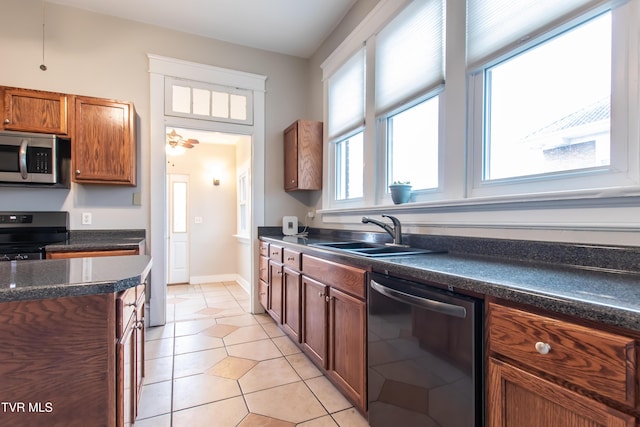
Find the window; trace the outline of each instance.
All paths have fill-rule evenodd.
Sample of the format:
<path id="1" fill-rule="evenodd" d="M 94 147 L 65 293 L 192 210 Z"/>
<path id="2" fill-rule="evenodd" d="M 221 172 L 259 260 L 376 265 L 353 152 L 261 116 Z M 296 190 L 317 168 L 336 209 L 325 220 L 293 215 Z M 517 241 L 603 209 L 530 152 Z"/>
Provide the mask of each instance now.
<path id="1" fill-rule="evenodd" d="M 548 194 L 559 191 L 594 191 L 600 188 L 637 185 L 637 158 L 630 156 L 626 116 L 631 100 L 625 87 L 630 66 L 622 40 L 628 40 L 628 27 L 619 8 L 607 9 L 607 2 L 576 0 L 565 2 L 523 0 L 502 4 L 497 0 L 468 0 L 467 54 L 470 88 L 470 118 L 469 197 L 543 193 Z M 527 27 L 522 29 L 512 22 L 519 22 Z"/>
<path id="2" fill-rule="evenodd" d="M 165 95 L 167 99 L 165 106 L 165 114 L 171 116 L 186 117 L 252 125 L 253 121 L 251 106 L 252 102 L 252 91 L 227 87 L 169 78 L 165 79 Z"/>
<path id="3" fill-rule="evenodd" d="M 398 181 L 411 183 L 414 191 L 437 188 L 439 172 L 439 93 L 443 91 L 444 71 L 444 2 L 440 0 L 415 0 L 379 32 L 376 38 L 375 91 L 376 114 L 378 123 L 377 143 L 384 146 L 386 174 L 382 178 L 379 200 L 389 204 L 388 189 L 388 185 Z"/>
<path id="4" fill-rule="evenodd" d="M 328 100 L 329 104 L 328 131 L 334 162 L 332 169 L 335 185 L 333 201 L 345 201 L 363 197 L 363 173 L 364 151 L 363 135 L 365 98 L 364 94 L 365 86 L 365 51 L 363 47 L 341 66 L 330 78 L 328 82 Z"/>
<path id="5" fill-rule="evenodd" d="M 611 15 L 607 13 L 562 34 L 545 43 L 487 69 L 485 73 L 485 96 L 486 100 L 483 181 L 602 167 L 610 165 L 609 147 L 611 76 Z M 591 150 L 569 148 L 586 140 L 596 141 Z"/>
<path id="6" fill-rule="evenodd" d="M 335 143 L 336 184 L 335 193 L 336 200 L 347 200 L 363 197 L 363 132 L 360 132 L 350 137 L 342 140 Z"/>
<path id="7" fill-rule="evenodd" d="M 238 235 L 247 235 L 249 231 L 248 216 L 248 170 L 239 175 L 238 180 L 238 223 L 237 227 L 238 231 Z"/>
<path id="8" fill-rule="evenodd" d="M 387 145 L 387 180 L 386 187 L 395 182 L 411 182 L 413 190 L 433 189 L 438 187 L 438 145 L 439 97 L 435 96 L 388 118 L 386 135 Z"/>

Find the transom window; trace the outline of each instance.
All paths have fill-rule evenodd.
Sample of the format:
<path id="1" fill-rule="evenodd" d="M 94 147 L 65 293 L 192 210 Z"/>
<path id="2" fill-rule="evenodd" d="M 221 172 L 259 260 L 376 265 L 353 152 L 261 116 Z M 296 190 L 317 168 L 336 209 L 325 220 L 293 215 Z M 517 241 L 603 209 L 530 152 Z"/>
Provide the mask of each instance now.
<path id="1" fill-rule="evenodd" d="M 252 102 L 252 91 L 228 87 L 170 78 L 165 78 L 165 95 L 167 99 L 165 110 L 166 115 L 235 123 L 253 125 Z"/>

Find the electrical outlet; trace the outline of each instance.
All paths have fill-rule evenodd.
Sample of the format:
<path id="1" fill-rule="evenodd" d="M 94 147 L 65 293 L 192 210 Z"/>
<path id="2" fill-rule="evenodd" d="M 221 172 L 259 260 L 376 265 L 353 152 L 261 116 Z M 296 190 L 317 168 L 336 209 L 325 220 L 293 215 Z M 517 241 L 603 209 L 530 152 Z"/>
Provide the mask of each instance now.
<path id="1" fill-rule="evenodd" d="M 92 214 L 88 212 L 83 212 L 82 215 L 82 225 L 91 225 L 92 223 Z"/>
<path id="2" fill-rule="evenodd" d="M 315 217 L 315 210 L 310 210 L 312 211 L 308 211 L 307 216 L 312 219 Z"/>

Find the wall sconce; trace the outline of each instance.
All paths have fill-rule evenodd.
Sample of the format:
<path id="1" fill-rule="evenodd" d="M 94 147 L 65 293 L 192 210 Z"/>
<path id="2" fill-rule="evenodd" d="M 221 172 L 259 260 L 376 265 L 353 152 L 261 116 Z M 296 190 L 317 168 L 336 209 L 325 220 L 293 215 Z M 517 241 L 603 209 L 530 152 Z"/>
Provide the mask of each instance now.
<path id="1" fill-rule="evenodd" d="M 215 178 L 213 180 L 213 185 L 215 186 L 219 186 L 220 184 L 220 180 Z"/>

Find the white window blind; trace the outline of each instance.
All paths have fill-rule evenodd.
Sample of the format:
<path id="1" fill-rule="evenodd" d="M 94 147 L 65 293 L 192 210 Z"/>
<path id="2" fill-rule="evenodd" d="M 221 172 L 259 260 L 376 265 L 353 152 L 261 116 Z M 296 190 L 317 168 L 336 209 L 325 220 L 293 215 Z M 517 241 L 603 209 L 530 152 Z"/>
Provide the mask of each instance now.
<path id="1" fill-rule="evenodd" d="M 613 3 L 610 1 L 596 0 L 467 0 L 467 63 L 469 68 L 473 68 L 502 53 L 515 48 L 518 44 L 558 26 L 574 17 L 598 6 Z M 618 5 L 624 1 L 617 1 Z"/>
<path id="2" fill-rule="evenodd" d="M 445 16 L 443 0 L 414 0 L 376 36 L 376 80 L 375 84 L 376 114 L 384 113 L 431 89 L 441 85 L 444 80 L 444 36 Z"/>
<path id="3" fill-rule="evenodd" d="M 365 106 L 365 49 L 363 48 L 348 60 L 329 78 L 328 85 L 328 134 L 330 139 L 334 138 L 356 129 L 364 124 Z"/>

